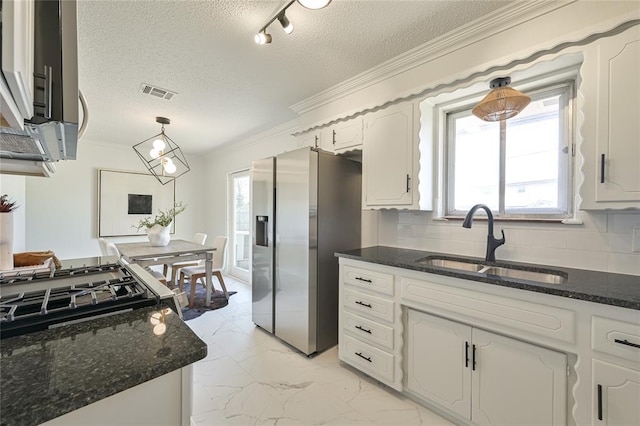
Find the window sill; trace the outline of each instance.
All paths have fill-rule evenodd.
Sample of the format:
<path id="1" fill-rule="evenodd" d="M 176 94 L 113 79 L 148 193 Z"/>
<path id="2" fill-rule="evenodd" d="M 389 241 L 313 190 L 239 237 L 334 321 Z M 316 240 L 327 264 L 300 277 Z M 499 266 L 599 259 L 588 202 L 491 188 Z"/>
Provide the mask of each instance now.
<path id="1" fill-rule="evenodd" d="M 569 218 L 506 218 L 494 217 L 494 222 L 503 222 L 510 223 L 508 222 L 519 223 L 554 223 L 566 225 L 582 225 L 583 221 L 573 217 Z M 463 221 L 465 217 L 463 216 L 442 216 L 437 218 L 437 220 L 444 221 Z M 487 217 L 480 216 L 474 216 L 473 221 L 486 221 Z"/>

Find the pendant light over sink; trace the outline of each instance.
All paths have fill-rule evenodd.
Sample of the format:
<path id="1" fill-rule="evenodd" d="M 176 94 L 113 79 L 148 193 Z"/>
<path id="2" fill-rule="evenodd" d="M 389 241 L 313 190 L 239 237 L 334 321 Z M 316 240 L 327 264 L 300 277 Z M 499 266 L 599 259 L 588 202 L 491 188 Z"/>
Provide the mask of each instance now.
<path id="1" fill-rule="evenodd" d="M 485 121 L 492 122 L 505 120 L 513 117 L 520 113 L 531 101 L 530 97 L 510 87 L 511 77 L 494 78 L 490 83 L 490 88 L 493 89 L 480 103 L 473 108 L 472 113 L 479 118 Z"/>
<path id="2" fill-rule="evenodd" d="M 143 162 L 150 173 L 163 185 L 174 180 L 178 177 L 188 172 L 190 168 L 186 159 L 182 151 L 178 145 L 165 134 L 165 125 L 170 124 L 170 119 L 163 117 L 156 117 L 156 122 L 162 124 L 160 133 L 133 146 L 133 148 Z"/>

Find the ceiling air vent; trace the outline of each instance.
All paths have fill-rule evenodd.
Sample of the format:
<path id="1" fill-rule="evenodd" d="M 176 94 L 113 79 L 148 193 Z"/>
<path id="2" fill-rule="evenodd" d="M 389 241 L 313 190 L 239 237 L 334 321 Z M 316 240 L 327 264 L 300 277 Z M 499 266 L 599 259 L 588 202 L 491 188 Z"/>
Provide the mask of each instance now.
<path id="1" fill-rule="evenodd" d="M 142 93 L 147 94 L 152 96 L 169 100 L 178 93 L 173 91 L 155 86 L 146 83 L 142 83 L 140 87 Z"/>

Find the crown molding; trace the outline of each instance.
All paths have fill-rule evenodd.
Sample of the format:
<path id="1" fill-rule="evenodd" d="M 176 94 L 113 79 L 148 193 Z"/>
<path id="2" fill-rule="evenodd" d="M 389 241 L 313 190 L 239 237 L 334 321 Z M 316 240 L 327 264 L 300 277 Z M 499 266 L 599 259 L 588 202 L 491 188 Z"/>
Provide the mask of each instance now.
<path id="1" fill-rule="evenodd" d="M 218 154 L 227 151 L 235 151 L 259 143 L 264 143 L 265 140 L 281 136 L 293 136 L 300 128 L 299 118 L 295 118 L 277 126 L 245 138 L 236 139 L 214 148 L 210 151 L 208 153 Z"/>
<path id="2" fill-rule="evenodd" d="M 567 0 L 557 1 L 538 0 L 534 1 L 519 1 L 510 3 L 494 12 L 493 16 L 479 18 L 424 44 L 388 60 L 354 77 L 304 100 L 291 106 L 292 110 L 301 115 L 391 77 L 404 72 L 452 52 L 521 24 L 527 21 L 573 3 L 578 0 Z"/>

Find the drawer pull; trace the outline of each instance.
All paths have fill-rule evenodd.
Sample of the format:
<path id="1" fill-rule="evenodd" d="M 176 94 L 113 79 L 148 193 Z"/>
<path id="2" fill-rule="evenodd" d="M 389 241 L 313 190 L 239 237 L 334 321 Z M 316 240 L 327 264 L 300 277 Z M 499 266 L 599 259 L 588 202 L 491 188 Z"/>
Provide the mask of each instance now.
<path id="1" fill-rule="evenodd" d="M 602 385 L 598 384 L 597 387 L 597 410 L 598 420 L 603 420 L 602 403 Z"/>
<path id="2" fill-rule="evenodd" d="M 624 340 L 614 339 L 614 342 L 620 344 L 633 347 L 638 348 L 640 349 L 640 344 L 633 343 L 626 340 L 626 339 Z"/>
<path id="3" fill-rule="evenodd" d="M 355 352 L 355 355 L 359 356 L 360 358 L 364 359 L 369 362 L 373 362 L 372 361 L 370 357 L 366 357 L 361 353 Z"/>
<path id="4" fill-rule="evenodd" d="M 356 301 L 355 303 L 363 306 L 368 308 L 372 308 L 372 305 L 370 304 L 365 303 L 360 301 Z"/>
<path id="5" fill-rule="evenodd" d="M 360 330 L 369 334 L 372 334 L 371 330 L 368 330 L 359 325 L 357 325 L 354 327 Z"/>
<path id="6" fill-rule="evenodd" d="M 369 283 L 372 283 L 372 280 L 359 277 L 355 277 L 355 279 L 361 281 Z"/>

